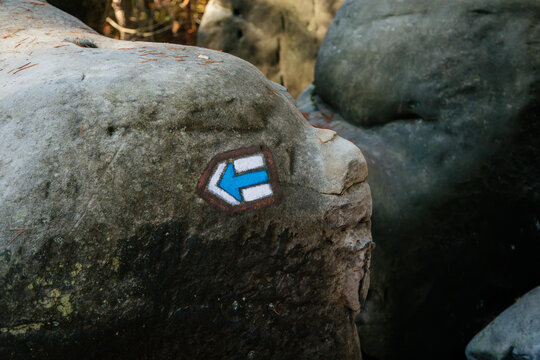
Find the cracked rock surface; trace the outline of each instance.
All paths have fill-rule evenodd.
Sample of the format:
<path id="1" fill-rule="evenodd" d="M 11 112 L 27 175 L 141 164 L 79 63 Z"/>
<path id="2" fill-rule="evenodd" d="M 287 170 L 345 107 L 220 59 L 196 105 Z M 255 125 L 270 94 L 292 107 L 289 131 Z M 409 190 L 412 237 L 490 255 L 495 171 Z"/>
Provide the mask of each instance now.
<path id="1" fill-rule="evenodd" d="M 199 48 L 165 44 L 117 41 L 97 35 L 79 21 L 42 1 L 3 0 L 0 4 L 0 350 L 1 359 L 359 359 L 360 351 L 354 319 L 359 311 L 369 283 L 371 202 L 366 163 L 359 148 L 332 132 L 318 130 L 307 123 L 284 88 L 266 79 L 257 68 L 231 55 Z M 264 144 L 271 151 L 279 179 L 281 201 L 271 206 L 234 215 L 217 209 L 196 195 L 197 182 L 210 160 L 222 152 Z"/>

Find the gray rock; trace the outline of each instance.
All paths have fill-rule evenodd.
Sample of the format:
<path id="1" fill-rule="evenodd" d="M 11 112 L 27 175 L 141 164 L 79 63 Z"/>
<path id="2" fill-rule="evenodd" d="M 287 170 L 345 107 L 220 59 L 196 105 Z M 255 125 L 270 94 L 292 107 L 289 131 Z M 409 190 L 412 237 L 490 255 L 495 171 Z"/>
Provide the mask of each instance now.
<path id="1" fill-rule="evenodd" d="M 503 312 L 484 329 L 473 338 L 466 348 L 466 355 L 468 360 L 536 360 L 540 359 L 540 287 L 537 287 L 526 294 L 515 303 Z"/>
<path id="2" fill-rule="evenodd" d="M 540 118 L 540 47 L 540 3 L 536 1 L 405 1 L 349 0 L 342 5 L 321 47 L 316 67 L 314 92 L 307 91 L 301 99 L 303 111 L 313 124 L 334 130 L 360 147 L 368 161 L 374 204 L 374 237 L 378 246 L 373 261 L 372 286 L 364 311 L 359 320 L 359 332 L 364 353 L 378 359 L 461 359 L 466 343 L 511 301 L 540 282 L 538 255 L 540 251 Z"/>
<path id="3" fill-rule="evenodd" d="M 369 279 L 371 201 L 365 160 L 357 147 L 328 130 L 315 129 L 307 124 L 284 89 L 266 79 L 254 66 L 230 55 L 199 48 L 164 44 L 116 41 L 98 35 L 74 18 L 45 3 L 4 0 L 0 6 L 0 257 L 0 359 L 164 359 L 327 358 L 359 359 L 359 345 L 354 321 Z M 212 159 L 227 151 L 265 145 L 269 150 L 265 167 L 270 170 L 272 158 L 276 173 L 270 172 L 274 203 L 252 211 L 227 213 L 198 195 L 199 179 Z M 19 12 L 23 3 L 30 11 Z"/>
<path id="4" fill-rule="evenodd" d="M 224 51 L 243 58 L 258 67 L 269 79 L 286 86 L 291 94 L 295 97 L 312 82 L 317 52 L 332 19 L 343 0 L 238 0 L 211 0 L 207 6 L 198 32 L 197 45 Z"/>

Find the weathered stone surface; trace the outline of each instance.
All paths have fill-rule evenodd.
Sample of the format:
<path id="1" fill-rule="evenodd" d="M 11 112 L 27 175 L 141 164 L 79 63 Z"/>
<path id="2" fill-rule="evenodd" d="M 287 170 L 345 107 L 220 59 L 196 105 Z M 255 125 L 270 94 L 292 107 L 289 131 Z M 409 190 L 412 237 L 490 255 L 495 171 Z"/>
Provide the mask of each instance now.
<path id="1" fill-rule="evenodd" d="M 267 80 L 255 67 L 233 56 L 200 48 L 151 43 L 117 41 L 99 36 L 72 17 L 44 3 L 26 5 L 31 10 L 18 14 L 22 1 L 4 0 L 0 5 L 0 294 L 0 359 L 234 359 L 359 358 L 359 345 L 353 318 L 360 308 L 359 287 L 365 294 L 371 248 L 370 225 L 371 202 L 365 160 L 356 146 L 330 132 L 308 126 L 284 88 Z M 264 144 L 270 149 L 278 172 L 281 201 L 271 206 L 238 214 L 225 213 L 200 198 L 196 192 L 197 182 L 210 160 L 220 152 Z M 337 162 L 332 157 L 342 153 Z"/>
<path id="2" fill-rule="evenodd" d="M 359 332 L 364 353 L 379 359 L 425 358 L 430 359 L 462 358 L 466 342 L 516 298 L 539 283 L 538 254 L 540 250 L 540 143 L 540 73 L 540 4 L 536 1 L 374 1 L 346 1 L 340 9 L 319 52 L 314 93 L 306 92 L 300 102 L 312 123 L 334 130 L 360 147 L 368 161 L 374 204 L 374 238 L 377 243 L 371 289 L 364 311 L 359 320 Z"/>
<path id="3" fill-rule="evenodd" d="M 466 355 L 468 360 L 536 360 L 540 359 L 540 286 L 526 294 L 510 307 L 503 312 L 484 329 L 473 338 L 466 348 Z"/>
<path id="4" fill-rule="evenodd" d="M 211 0 L 207 6 L 198 34 L 197 45 L 227 52 L 245 59 L 259 68 L 269 79 L 286 86 L 291 94 L 295 97 L 312 82 L 317 51 L 336 12 L 343 0 L 224 0 Z"/>

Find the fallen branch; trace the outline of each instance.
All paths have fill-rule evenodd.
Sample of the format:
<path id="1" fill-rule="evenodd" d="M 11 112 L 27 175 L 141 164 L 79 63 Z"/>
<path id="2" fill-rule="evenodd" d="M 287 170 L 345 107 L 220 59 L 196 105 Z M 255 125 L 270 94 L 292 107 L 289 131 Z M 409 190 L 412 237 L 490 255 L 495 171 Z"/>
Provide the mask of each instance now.
<path id="1" fill-rule="evenodd" d="M 137 29 L 133 29 L 124 27 L 115 22 L 114 20 L 109 17 L 107 17 L 105 21 L 111 25 L 111 26 L 117 30 L 122 33 L 135 34 L 141 37 L 150 37 L 166 31 L 171 29 L 173 25 L 168 25 L 158 30 L 147 32 L 141 32 Z"/>

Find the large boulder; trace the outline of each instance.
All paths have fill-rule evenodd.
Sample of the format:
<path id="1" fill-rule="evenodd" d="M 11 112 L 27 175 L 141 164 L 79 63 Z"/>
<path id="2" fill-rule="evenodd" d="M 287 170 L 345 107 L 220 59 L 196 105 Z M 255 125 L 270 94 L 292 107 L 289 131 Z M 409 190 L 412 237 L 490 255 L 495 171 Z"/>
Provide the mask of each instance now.
<path id="1" fill-rule="evenodd" d="M 0 248 L 0 359 L 234 359 L 359 358 L 359 345 L 354 321 L 369 283 L 371 201 L 365 160 L 357 147 L 328 130 L 319 130 L 307 124 L 284 88 L 267 80 L 253 65 L 229 55 L 200 48 L 151 43 L 117 41 L 97 35 L 79 21 L 42 1 L 2 0 L 0 14 Z"/>
<path id="2" fill-rule="evenodd" d="M 291 94 L 295 97 L 312 82 L 317 51 L 336 12 L 343 0 L 210 0 L 206 8 L 197 37 L 197 44 L 204 47 L 221 50 L 243 58 L 258 67 L 269 79 L 286 86 Z"/>
<path id="3" fill-rule="evenodd" d="M 374 203 L 373 236 L 378 245 L 374 259 L 373 286 L 359 323 L 363 352 L 377 359 L 427 358 L 432 359 L 461 358 L 467 341 L 518 296 L 539 283 L 538 255 L 540 251 L 540 46 L 540 2 L 531 0 L 507 1 L 347 0 L 339 10 L 320 49 L 315 76 L 315 89 L 308 90 L 301 99 L 302 109 L 315 125 L 333 130 L 360 146 L 368 162 Z"/>
<path id="4" fill-rule="evenodd" d="M 484 329 L 473 338 L 466 348 L 466 355 L 468 360 L 540 360 L 540 287 L 537 287 L 526 294 L 510 307 L 503 312 Z"/>

